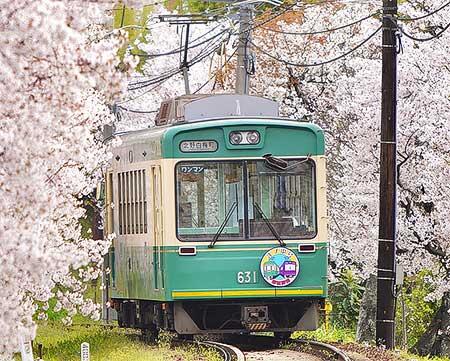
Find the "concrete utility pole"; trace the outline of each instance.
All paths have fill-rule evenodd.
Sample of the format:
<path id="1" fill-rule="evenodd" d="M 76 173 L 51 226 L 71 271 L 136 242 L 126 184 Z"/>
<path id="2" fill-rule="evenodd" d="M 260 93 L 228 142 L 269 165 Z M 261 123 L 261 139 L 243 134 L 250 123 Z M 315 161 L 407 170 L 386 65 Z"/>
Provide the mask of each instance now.
<path id="1" fill-rule="evenodd" d="M 190 25 L 188 22 L 186 25 L 185 44 L 183 61 L 180 67 L 182 69 L 183 73 L 184 82 L 185 88 L 185 94 L 188 95 L 190 94 L 189 77 L 188 72 L 189 68 L 188 57 L 189 35 L 190 29 Z"/>
<path id="2" fill-rule="evenodd" d="M 393 349 L 395 345 L 395 296 L 396 254 L 396 209 L 397 197 L 396 193 L 397 179 L 397 136 L 396 132 L 397 112 L 397 0 L 383 0 L 382 78 L 382 102 L 380 158 L 380 190 L 379 223 L 378 263 L 377 280 L 377 304 L 376 341 L 378 346 L 384 346 L 388 349 Z"/>
<path id="3" fill-rule="evenodd" d="M 239 15 L 240 21 L 239 35 L 238 54 L 236 74 L 236 94 L 248 94 L 249 88 L 249 79 L 250 75 L 248 71 L 248 62 L 250 55 L 249 40 L 251 40 L 252 12 L 252 5 L 247 4 L 241 6 Z"/>

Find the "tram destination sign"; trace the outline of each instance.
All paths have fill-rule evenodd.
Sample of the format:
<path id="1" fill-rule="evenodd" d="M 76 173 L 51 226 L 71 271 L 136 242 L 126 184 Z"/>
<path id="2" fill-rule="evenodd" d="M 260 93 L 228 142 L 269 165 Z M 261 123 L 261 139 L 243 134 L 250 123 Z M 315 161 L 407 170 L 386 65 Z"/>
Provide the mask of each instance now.
<path id="1" fill-rule="evenodd" d="M 218 147 L 218 143 L 214 140 L 190 140 L 186 141 L 182 141 L 180 144 L 180 148 L 181 152 L 187 153 L 198 152 L 213 152 L 217 151 Z"/>

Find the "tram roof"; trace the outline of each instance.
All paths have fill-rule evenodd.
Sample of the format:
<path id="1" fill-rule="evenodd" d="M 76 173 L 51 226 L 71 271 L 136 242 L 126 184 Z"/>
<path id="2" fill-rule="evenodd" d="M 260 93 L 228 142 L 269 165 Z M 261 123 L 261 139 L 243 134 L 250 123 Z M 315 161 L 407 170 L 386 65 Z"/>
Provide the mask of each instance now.
<path id="1" fill-rule="evenodd" d="M 241 157 L 245 156 L 256 157 L 269 153 L 279 156 L 306 155 L 324 155 L 324 137 L 323 130 L 315 124 L 295 121 L 290 119 L 275 117 L 248 117 L 236 116 L 234 117 L 205 119 L 201 121 L 181 123 L 116 134 L 122 141 L 120 148 L 128 148 L 137 144 L 146 145 L 150 148 L 147 152 L 158 158 L 203 158 L 207 157 L 216 158 Z M 248 131 L 255 130 L 261 134 L 261 143 L 256 145 L 241 145 L 233 146 L 227 141 L 230 131 Z M 218 143 L 218 151 L 210 152 L 182 152 L 179 145 L 184 141 L 208 141 L 209 139 Z"/>
<path id="2" fill-rule="evenodd" d="M 122 164 L 130 154 L 137 154 L 133 161 L 162 158 L 210 158 L 257 157 L 270 153 L 278 156 L 319 155 L 324 154 L 324 137 L 322 129 L 316 125 L 279 117 L 278 103 L 272 100 L 257 96 L 237 94 L 197 94 L 182 96 L 166 100 L 162 103 L 155 121 L 156 126 L 147 129 L 116 134 L 122 139 L 122 145 L 115 151 Z M 257 131 L 260 136 L 260 142 L 256 144 L 231 144 L 229 140 L 230 133 L 235 131 L 242 132 Z M 207 144 L 212 145 L 214 149 L 209 149 Z M 205 147 L 198 142 L 205 142 Z M 194 142 L 189 145 L 185 142 Z"/>

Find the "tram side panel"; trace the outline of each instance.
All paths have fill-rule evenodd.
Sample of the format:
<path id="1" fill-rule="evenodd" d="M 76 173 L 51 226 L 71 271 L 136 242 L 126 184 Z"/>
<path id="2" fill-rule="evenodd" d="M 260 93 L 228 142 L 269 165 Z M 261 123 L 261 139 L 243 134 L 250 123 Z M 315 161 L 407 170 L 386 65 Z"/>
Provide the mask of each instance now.
<path id="1" fill-rule="evenodd" d="M 109 253 L 111 294 L 111 298 L 121 300 L 164 300 L 164 293 L 162 276 L 163 272 L 163 265 L 161 248 L 163 231 L 161 224 L 161 205 L 155 207 L 162 191 L 154 192 L 155 187 L 159 187 L 161 183 L 161 174 L 156 172 L 161 169 L 158 163 L 147 163 L 114 170 L 113 175 L 114 202 L 113 216 L 115 227 L 114 231 L 116 235 Z"/>

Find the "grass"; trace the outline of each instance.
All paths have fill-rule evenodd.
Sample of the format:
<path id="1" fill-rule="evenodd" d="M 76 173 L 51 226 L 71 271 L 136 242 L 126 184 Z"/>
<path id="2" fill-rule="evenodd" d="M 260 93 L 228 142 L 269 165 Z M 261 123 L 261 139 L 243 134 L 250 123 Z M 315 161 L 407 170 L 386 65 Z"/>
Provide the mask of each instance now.
<path id="1" fill-rule="evenodd" d="M 329 342 L 348 343 L 355 342 L 355 334 L 352 330 L 346 329 L 341 329 L 329 326 L 327 330 L 323 324 L 322 326 L 315 331 L 298 331 L 293 334 L 293 338 L 297 338 L 313 340 L 323 342 Z"/>
<path id="2" fill-rule="evenodd" d="M 109 329 L 98 324 L 92 323 L 77 319 L 77 324 L 70 326 L 64 326 L 58 322 L 41 323 L 38 328 L 37 336 L 34 342 L 35 351 L 38 344 L 43 344 L 43 360 L 48 361 L 80 361 L 80 346 L 82 342 L 90 343 L 91 361 L 220 361 L 220 356 L 213 350 L 193 345 L 171 347 L 171 334 L 163 333 L 158 343 L 154 345 L 148 345 L 139 340 L 139 334 L 134 331 L 121 329 L 114 327 Z M 356 341 L 352 330 L 339 329 L 331 326 L 327 329 L 323 326 L 315 331 L 301 332 L 295 332 L 293 338 L 309 339 L 329 343 L 337 343 L 351 345 Z M 450 361 L 450 358 L 442 357 L 422 357 L 399 350 L 389 353 L 387 358 L 379 357 L 378 361 L 383 359 L 409 361 Z M 365 353 L 362 345 L 358 346 L 359 353 Z M 368 352 L 372 353 L 374 347 Z M 15 358 L 20 361 L 20 356 Z"/>
<path id="3" fill-rule="evenodd" d="M 172 361 L 220 361 L 220 356 L 213 350 L 195 345 L 190 345 L 174 347 L 170 346 L 171 337 L 167 335 L 156 345 L 148 345 L 139 340 L 138 333 L 116 328 L 107 329 L 97 324 L 79 324 L 67 327 L 57 323 L 48 323 L 39 325 L 36 338 L 34 342 L 35 350 L 38 344 L 43 344 L 43 360 L 48 361 L 80 361 L 80 346 L 82 342 L 88 342 L 90 346 L 91 361 Z"/>

